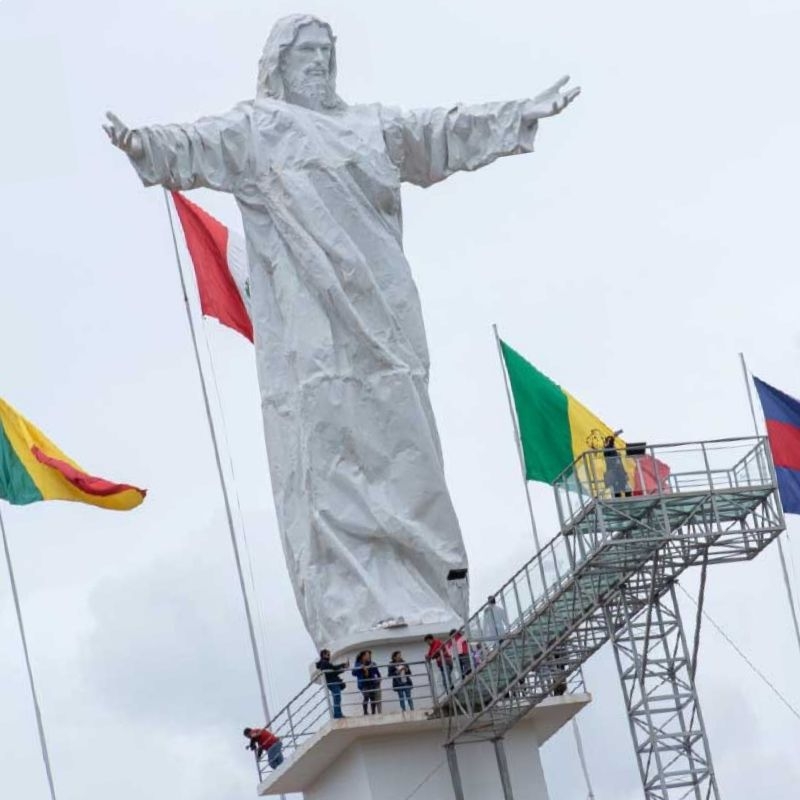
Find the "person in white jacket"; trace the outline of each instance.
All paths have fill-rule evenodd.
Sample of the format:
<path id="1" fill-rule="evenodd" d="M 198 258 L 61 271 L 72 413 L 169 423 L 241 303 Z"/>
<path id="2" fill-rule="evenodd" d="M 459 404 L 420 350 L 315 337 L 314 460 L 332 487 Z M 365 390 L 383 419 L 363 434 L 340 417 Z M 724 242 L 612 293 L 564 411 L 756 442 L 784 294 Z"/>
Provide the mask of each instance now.
<path id="1" fill-rule="evenodd" d="M 502 639 L 509 626 L 506 612 L 502 605 L 498 604 L 494 596 L 489 596 L 487 600 L 487 604 L 483 614 L 483 632 L 485 637 L 498 642 Z"/>

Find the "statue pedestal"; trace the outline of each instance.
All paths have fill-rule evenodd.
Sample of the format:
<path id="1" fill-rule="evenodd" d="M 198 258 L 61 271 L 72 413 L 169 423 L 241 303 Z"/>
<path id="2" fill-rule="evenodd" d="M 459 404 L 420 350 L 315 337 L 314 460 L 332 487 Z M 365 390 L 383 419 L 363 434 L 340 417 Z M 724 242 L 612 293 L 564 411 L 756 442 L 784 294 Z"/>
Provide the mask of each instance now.
<path id="1" fill-rule="evenodd" d="M 356 716 L 329 722 L 296 751 L 259 786 L 258 793 L 263 796 L 302 792 L 306 800 L 371 800 L 375 798 L 400 799 L 413 794 L 414 800 L 450 800 L 454 795 L 443 743 L 445 721 L 428 718 L 425 709 L 411 712 L 393 712 L 372 716 Z M 547 698 L 505 736 L 504 742 L 514 796 L 526 800 L 549 800 L 538 748 L 592 699 L 588 693 Z M 466 800 L 502 800 L 503 796 L 494 746 L 488 741 L 459 745 L 456 750 Z"/>

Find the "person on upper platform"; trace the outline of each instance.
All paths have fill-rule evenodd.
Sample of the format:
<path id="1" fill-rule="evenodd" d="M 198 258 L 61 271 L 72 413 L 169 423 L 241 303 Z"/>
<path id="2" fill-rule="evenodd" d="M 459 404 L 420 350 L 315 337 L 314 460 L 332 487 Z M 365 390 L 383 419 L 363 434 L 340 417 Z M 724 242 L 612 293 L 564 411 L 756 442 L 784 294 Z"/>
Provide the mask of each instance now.
<path id="1" fill-rule="evenodd" d="M 604 483 L 612 492 L 614 497 L 631 497 L 631 489 L 622 459 L 620 450 L 618 450 L 615 436 L 611 434 L 606 437 L 604 441 L 603 453 L 605 465 Z"/>

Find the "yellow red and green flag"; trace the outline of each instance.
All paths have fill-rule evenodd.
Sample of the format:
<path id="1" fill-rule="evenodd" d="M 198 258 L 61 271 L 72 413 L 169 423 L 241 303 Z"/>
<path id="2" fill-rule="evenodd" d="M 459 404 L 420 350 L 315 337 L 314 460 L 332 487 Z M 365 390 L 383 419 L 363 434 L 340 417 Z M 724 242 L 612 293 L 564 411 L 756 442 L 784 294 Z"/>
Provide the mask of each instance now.
<path id="1" fill-rule="evenodd" d="M 141 504 L 147 491 L 127 484 L 116 483 L 89 474 L 59 449 L 37 428 L 5 401 L 0 398 L 0 498 L 18 506 L 45 500 L 59 500 L 80 502 L 112 510 L 130 510 Z"/>

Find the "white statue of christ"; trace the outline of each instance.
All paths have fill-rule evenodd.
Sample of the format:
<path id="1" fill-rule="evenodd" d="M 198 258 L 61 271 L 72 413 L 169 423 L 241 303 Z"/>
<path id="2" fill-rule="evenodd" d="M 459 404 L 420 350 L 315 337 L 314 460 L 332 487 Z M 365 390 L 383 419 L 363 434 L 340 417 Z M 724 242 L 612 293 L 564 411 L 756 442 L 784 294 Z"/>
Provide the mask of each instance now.
<path id="1" fill-rule="evenodd" d="M 228 111 L 190 123 L 130 129 L 111 113 L 105 129 L 114 145 L 126 152 L 144 184 L 182 190 L 204 187 L 233 194 L 241 210 L 248 249 L 251 302 L 265 435 L 281 539 L 299 608 L 315 644 L 336 646 L 362 641 L 389 619 L 443 631 L 459 625 L 463 612 L 448 587 L 448 573 L 466 568 L 467 559 L 457 518 L 446 486 L 441 449 L 428 392 L 429 358 L 419 298 L 402 246 L 401 182 L 427 187 L 456 172 L 484 167 L 499 157 L 532 151 L 538 119 L 559 113 L 577 96 L 579 89 L 564 90 L 566 77 L 535 99 L 405 112 L 376 104 L 348 106 L 336 94 L 335 42 L 330 26 L 310 15 L 293 15 L 276 22 L 261 57 L 256 97 Z"/>

